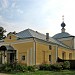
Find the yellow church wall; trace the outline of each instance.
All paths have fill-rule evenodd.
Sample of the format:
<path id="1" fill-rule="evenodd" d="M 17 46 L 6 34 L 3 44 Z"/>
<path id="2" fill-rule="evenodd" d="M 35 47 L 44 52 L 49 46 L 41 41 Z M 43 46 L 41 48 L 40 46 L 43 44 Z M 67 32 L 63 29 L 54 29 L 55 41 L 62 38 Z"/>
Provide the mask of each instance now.
<path id="1" fill-rule="evenodd" d="M 49 62 L 48 59 L 49 61 L 48 55 L 50 54 L 51 56 L 51 51 L 49 50 L 48 52 L 48 46 L 40 43 L 36 43 L 36 63 L 37 65 L 40 64 L 48 63 Z"/>
<path id="2" fill-rule="evenodd" d="M 69 40 L 63 40 L 62 42 L 68 46 L 72 48 L 74 48 L 74 44 L 73 39 Z"/>
<path id="3" fill-rule="evenodd" d="M 9 34 L 4 40 L 4 42 L 15 42 L 17 39 L 17 37 L 13 34 Z"/>
<path id="4" fill-rule="evenodd" d="M 51 44 L 52 48 L 50 51 L 49 46 L 49 44 L 46 44 L 38 42 L 36 44 L 36 63 L 37 65 L 42 64 L 46 64 L 44 63 L 49 64 L 53 63 L 53 60 L 55 60 L 55 53 L 54 55 L 55 51 L 54 49 L 53 51 L 53 46 Z M 49 55 L 51 55 L 51 61 L 49 61 Z"/>
<path id="5" fill-rule="evenodd" d="M 69 56 L 70 52 L 72 55 L 72 59 L 71 59 L 72 61 L 75 57 L 74 56 L 74 51 L 72 50 L 61 47 L 58 47 L 58 57 L 62 59 L 63 59 L 62 55 L 63 51 L 65 53 L 64 60 L 69 60 L 70 59 Z"/>
<path id="6" fill-rule="evenodd" d="M 30 56 L 30 51 L 31 51 L 31 48 L 33 50 L 33 42 L 19 43 L 18 44 L 13 44 L 13 47 L 17 50 L 17 58 L 18 58 L 18 62 L 24 64 L 30 65 L 31 61 L 30 60 L 34 60 L 31 57 L 33 56 Z M 21 56 L 23 56 L 23 55 L 25 56 L 25 61 L 21 59 Z M 31 59 L 30 58 L 31 58 Z"/>
<path id="7" fill-rule="evenodd" d="M 9 36 L 5 39 L 6 44 L 8 42 L 8 43 L 11 43 L 14 48 L 15 49 L 17 50 L 17 54 L 16 54 L 18 58 L 18 62 L 24 64 L 30 65 L 33 64 L 35 60 L 34 60 L 34 54 L 35 52 L 34 52 L 34 41 L 31 39 L 30 40 L 28 39 L 27 41 L 26 40 L 23 41 L 23 40 L 22 41 L 23 43 L 20 43 L 21 41 L 20 40 L 16 40 L 18 38 L 14 35 L 11 34 L 11 39 L 9 39 L 10 36 Z M 49 49 L 49 44 L 48 43 L 45 43 L 40 41 L 40 42 L 36 42 L 36 49 L 35 50 L 36 50 L 36 54 L 35 54 L 36 56 L 35 55 L 36 63 L 34 64 L 38 65 L 43 63 L 47 63 L 47 64 L 54 63 L 56 62 L 56 52 L 55 52 L 55 48 L 56 48 L 55 46 L 51 45 L 52 46 L 52 49 L 51 50 Z M 25 61 L 22 61 L 21 58 L 22 55 L 25 55 L 26 58 Z M 49 61 L 49 55 L 51 55 L 51 61 Z M 31 40 L 32 42 L 29 42 Z M 24 42 L 24 41 L 26 41 Z M 29 41 L 28 40 L 29 40 Z M 12 44 L 13 43 L 13 44 Z M 31 56 L 32 55 L 32 56 Z"/>
<path id="8" fill-rule="evenodd" d="M 69 38 L 65 38 L 57 39 L 62 42 L 68 46 L 72 48 L 74 48 L 74 37 L 67 37 Z"/>

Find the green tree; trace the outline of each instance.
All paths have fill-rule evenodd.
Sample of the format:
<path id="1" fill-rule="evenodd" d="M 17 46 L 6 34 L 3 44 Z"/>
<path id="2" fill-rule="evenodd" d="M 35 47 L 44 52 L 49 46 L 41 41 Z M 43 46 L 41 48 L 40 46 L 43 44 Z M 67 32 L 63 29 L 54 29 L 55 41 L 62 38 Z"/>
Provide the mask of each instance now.
<path id="1" fill-rule="evenodd" d="M 7 31 L 6 30 L 5 31 L 3 27 L 0 27 L 0 40 L 4 39 L 6 36 L 3 34 Z"/>

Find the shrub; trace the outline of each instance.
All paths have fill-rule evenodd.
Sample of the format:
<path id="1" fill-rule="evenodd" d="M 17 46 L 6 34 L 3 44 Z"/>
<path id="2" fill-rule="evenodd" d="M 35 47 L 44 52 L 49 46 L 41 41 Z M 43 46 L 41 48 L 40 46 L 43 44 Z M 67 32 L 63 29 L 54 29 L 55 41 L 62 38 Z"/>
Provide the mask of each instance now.
<path id="1" fill-rule="evenodd" d="M 24 72 L 28 70 L 27 66 L 26 65 L 22 65 L 22 71 Z"/>
<path id="2" fill-rule="evenodd" d="M 70 62 L 68 61 L 64 61 L 63 65 L 63 69 L 70 69 Z"/>
<path id="3" fill-rule="evenodd" d="M 8 67 L 5 67 L 4 71 L 7 72 L 11 72 L 12 70 L 12 68 L 7 66 Z"/>
<path id="4" fill-rule="evenodd" d="M 39 70 L 44 70 L 51 71 L 52 69 L 51 65 L 47 64 L 43 64 L 39 66 Z"/>
<path id="5" fill-rule="evenodd" d="M 55 63 L 57 64 L 52 64 L 51 66 L 51 70 L 54 71 L 58 71 L 62 70 L 62 64 L 60 63 Z"/>
<path id="6" fill-rule="evenodd" d="M 47 64 L 43 64 L 39 66 L 39 70 L 48 70 L 48 65 Z"/>
<path id="7" fill-rule="evenodd" d="M 17 64 L 13 67 L 15 71 L 20 71 L 24 72 L 27 71 L 27 66 L 25 65 L 19 64 Z"/>
<path id="8" fill-rule="evenodd" d="M 5 63 L 7 64 L 2 64 L 4 65 L 0 66 L 0 71 L 3 72 L 13 72 L 20 71 L 24 72 L 27 71 L 27 66 L 26 65 L 18 64 L 18 62 L 15 66 L 15 64 L 11 64 Z"/>
<path id="9" fill-rule="evenodd" d="M 27 69 L 28 67 L 28 71 L 30 71 L 34 72 L 35 71 L 35 67 L 33 66 L 28 66 Z"/>
<path id="10" fill-rule="evenodd" d="M 39 70 L 43 70 L 52 71 L 56 71 L 60 70 L 58 71 L 62 70 L 62 64 L 60 63 L 55 63 L 57 64 L 53 64 L 47 65 L 49 64 L 44 64 L 39 66 Z"/>
<path id="11" fill-rule="evenodd" d="M 4 64 L 3 63 L 1 67 L 0 65 L 0 71 L 3 72 L 3 71 L 6 72 L 11 72 L 12 70 L 12 65 L 7 63 Z"/>
<path id="12" fill-rule="evenodd" d="M 37 65 L 33 65 L 33 66 L 35 70 L 35 71 L 39 70 L 39 66 Z"/>

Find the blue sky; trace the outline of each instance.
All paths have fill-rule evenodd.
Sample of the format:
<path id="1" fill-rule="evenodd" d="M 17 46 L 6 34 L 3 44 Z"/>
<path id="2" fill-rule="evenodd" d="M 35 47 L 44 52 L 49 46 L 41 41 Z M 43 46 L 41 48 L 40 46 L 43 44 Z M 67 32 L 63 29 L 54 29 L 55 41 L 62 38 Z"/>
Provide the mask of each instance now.
<path id="1" fill-rule="evenodd" d="M 66 16 L 64 18 L 64 20 L 66 24 L 66 32 L 68 32 L 73 35 L 75 35 L 74 31 L 75 27 L 75 0 L 0 0 L 0 26 L 3 26 L 5 30 L 6 29 L 8 34 L 8 32 L 10 32 L 14 31 L 19 32 L 28 28 L 32 29 L 39 32 L 44 33 L 44 34 L 48 32 L 50 33 L 50 36 L 52 36 L 57 33 L 60 33 L 61 32 L 61 28 L 60 24 L 62 23 L 62 15 Z"/>

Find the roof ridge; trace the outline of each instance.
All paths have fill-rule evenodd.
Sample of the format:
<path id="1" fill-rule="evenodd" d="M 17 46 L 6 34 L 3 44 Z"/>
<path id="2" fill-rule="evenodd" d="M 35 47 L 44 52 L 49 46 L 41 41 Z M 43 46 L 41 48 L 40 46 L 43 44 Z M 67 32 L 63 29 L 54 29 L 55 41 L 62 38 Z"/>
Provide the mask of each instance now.
<path id="1" fill-rule="evenodd" d="M 31 29 L 29 29 L 29 31 L 32 36 L 33 34 L 30 32 L 30 31 L 35 32 L 37 34 L 43 35 L 46 36 L 46 35 L 37 31 L 35 31 Z M 35 36 L 33 36 L 33 37 L 34 37 Z"/>
<path id="2" fill-rule="evenodd" d="M 23 30 L 17 33 L 18 34 L 22 32 L 27 31 L 29 29 L 24 29 L 26 30 Z"/>
<path id="3" fill-rule="evenodd" d="M 30 31 L 32 29 L 27 28 L 29 29 L 27 29 L 31 36 L 33 37 Z"/>

